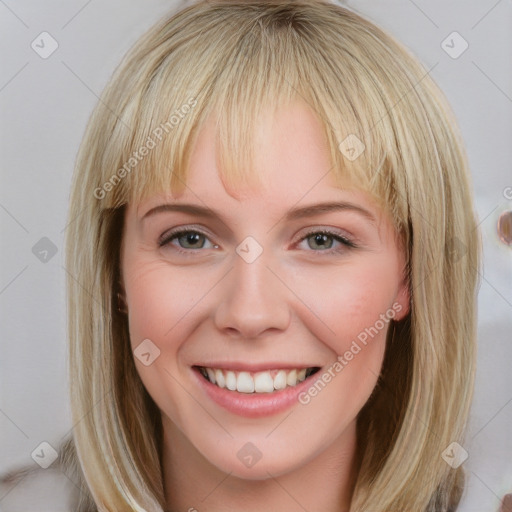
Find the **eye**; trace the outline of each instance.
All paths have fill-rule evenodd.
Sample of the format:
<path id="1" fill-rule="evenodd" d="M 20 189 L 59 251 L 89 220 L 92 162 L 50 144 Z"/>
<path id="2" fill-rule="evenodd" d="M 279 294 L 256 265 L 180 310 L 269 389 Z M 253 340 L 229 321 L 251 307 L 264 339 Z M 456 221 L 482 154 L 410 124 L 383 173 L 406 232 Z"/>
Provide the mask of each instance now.
<path id="1" fill-rule="evenodd" d="M 191 229 L 179 229 L 165 233 L 161 236 L 158 242 L 159 247 L 163 247 L 167 245 L 173 245 L 178 252 L 185 253 L 191 253 L 190 249 L 195 250 L 209 248 L 218 248 L 219 246 L 211 243 L 206 235 L 200 231 Z M 307 245 L 309 249 L 313 249 L 313 252 L 342 252 L 348 249 L 357 247 L 358 246 L 345 236 L 335 232 L 324 229 L 310 232 L 300 239 L 300 242 L 308 241 Z M 331 249 L 337 242 L 341 246 L 336 249 Z M 210 247 L 204 244 L 208 242 L 210 243 Z M 179 242 L 177 244 L 171 243 L 175 241 Z"/>
<path id="2" fill-rule="evenodd" d="M 207 236 L 201 232 L 196 230 L 185 229 L 166 233 L 161 237 L 158 243 L 160 247 L 170 244 L 172 241 L 177 240 L 178 242 L 177 250 L 181 252 L 186 252 L 180 249 L 201 249 L 205 248 L 205 241 L 208 240 Z M 217 245 L 212 245 L 211 248 L 217 248 Z"/>
<path id="3" fill-rule="evenodd" d="M 321 230 L 317 231 L 312 231 L 302 238 L 301 241 L 308 240 L 308 247 L 312 249 L 320 248 L 320 251 L 316 250 L 313 252 L 341 252 L 349 248 L 355 248 L 357 244 L 355 244 L 345 236 L 338 233 L 327 230 Z M 331 251 L 332 246 L 337 242 L 342 246 Z"/>

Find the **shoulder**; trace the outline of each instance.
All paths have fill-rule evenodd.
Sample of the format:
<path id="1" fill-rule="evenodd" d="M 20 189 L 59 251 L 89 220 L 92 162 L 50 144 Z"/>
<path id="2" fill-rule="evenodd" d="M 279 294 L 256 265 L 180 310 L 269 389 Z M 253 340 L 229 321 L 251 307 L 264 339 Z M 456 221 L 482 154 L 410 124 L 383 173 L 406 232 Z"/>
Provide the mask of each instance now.
<path id="1" fill-rule="evenodd" d="M 0 475 L 0 512 L 98 512 L 97 508 L 87 486 L 77 454 L 73 437 L 68 435 L 58 446 L 58 457 L 52 465 L 46 469 L 40 468 L 37 464 L 15 468 Z"/>
<path id="2" fill-rule="evenodd" d="M 36 465 L 25 466 L 12 469 L 0 475 L 0 512 L 98 512 L 87 486 L 78 460 L 72 439 L 68 439 L 59 446 L 59 458 L 48 469 L 43 469 Z"/>
<path id="3" fill-rule="evenodd" d="M 74 487 L 73 483 L 58 469 L 44 469 L 30 467 L 17 470 L 4 475 L 0 484 L 1 512 L 67 512 L 76 511 L 76 501 L 78 489 Z"/>

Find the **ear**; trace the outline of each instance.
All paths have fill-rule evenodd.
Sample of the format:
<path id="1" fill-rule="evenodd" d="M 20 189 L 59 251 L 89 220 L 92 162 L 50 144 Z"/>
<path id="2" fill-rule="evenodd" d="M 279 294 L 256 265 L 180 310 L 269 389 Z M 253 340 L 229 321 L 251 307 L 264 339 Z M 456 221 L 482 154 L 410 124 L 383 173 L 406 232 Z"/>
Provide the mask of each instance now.
<path id="1" fill-rule="evenodd" d="M 123 313 L 127 313 L 128 311 L 126 300 L 126 295 L 123 282 L 122 283 L 122 279 L 120 279 L 117 284 L 117 308 L 119 312 Z"/>
<path id="2" fill-rule="evenodd" d="M 395 320 L 400 321 L 408 315 L 410 311 L 410 290 L 409 281 L 405 276 L 400 284 L 395 300 L 397 315 L 396 313 Z"/>

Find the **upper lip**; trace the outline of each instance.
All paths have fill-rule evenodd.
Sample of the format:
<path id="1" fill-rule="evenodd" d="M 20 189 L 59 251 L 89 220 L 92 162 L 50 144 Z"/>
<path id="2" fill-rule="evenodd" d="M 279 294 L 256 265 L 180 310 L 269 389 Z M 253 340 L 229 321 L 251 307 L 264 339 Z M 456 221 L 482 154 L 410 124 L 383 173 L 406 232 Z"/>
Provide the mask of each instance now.
<path id="1" fill-rule="evenodd" d="M 272 362 L 253 363 L 241 362 L 228 362 L 214 361 L 212 362 L 208 362 L 196 364 L 194 366 L 207 368 L 228 370 L 235 371 L 239 371 L 256 372 L 270 370 L 291 369 L 299 369 L 318 368 L 322 365 L 315 364 Z"/>

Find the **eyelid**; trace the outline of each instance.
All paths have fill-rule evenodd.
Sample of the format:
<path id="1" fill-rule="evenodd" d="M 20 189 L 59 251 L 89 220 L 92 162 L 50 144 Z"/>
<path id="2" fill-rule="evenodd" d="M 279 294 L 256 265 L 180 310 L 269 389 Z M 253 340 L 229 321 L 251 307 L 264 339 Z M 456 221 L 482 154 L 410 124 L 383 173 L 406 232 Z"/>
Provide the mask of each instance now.
<path id="1" fill-rule="evenodd" d="M 312 227 L 304 228 L 303 232 L 299 236 L 298 234 L 297 242 L 300 242 L 312 235 L 319 233 L 323 233 L 333 237 L 334 238 L 338 237 L 342 239 L 346 242 L 355 246 L 356 246 L 357 239 L 353 236 L 345 231 L 339 228 L 320 226 L 314 226 Z"/>
<path id="2" fill-rule="evenodd" d="M 339 243 L 341 247 L 334 249 L 331 248 L 323 250 L 310 250 L 305 252 L 311 252 L 323 254 L 335 254 L 359 247 L 359 242 L 353 236 L 346 233 L 338 228 L 314 226 L 303 229 L 302 235 L 299 235 L 292 245 L 296 245 L 306 240 L 310 237 L 316 234 L 324 234 L 329 236 Z M 206 233 L 203 229 L 192 225 L 185 225 L 173 228 L 163 233 L 158 239 L 158 243 L 159 247 L 164 247 L 184 233 L 194 232 L 200 234 L 210 241 L 217 249 L 219 245 L 212 241 L 210 235 Z M 202 248 L 194 249 L 186 249 L 173 245 L 173 250 L 182 254 L 189 255 L 200 252 Z"/>
<path id="3" fill-rule="evenodd" d="M 158 237 L 158 244 L 163 246 L 166 242 L 165 241 L 181 233 L 186 232 L 196 232 L 206 237 L 206 238 L 210 238 L 211 236 L 201 228 L 194 225 L 186 225 L 182 226 L 178 226 L 170 229 L 166 231 Z"/>

